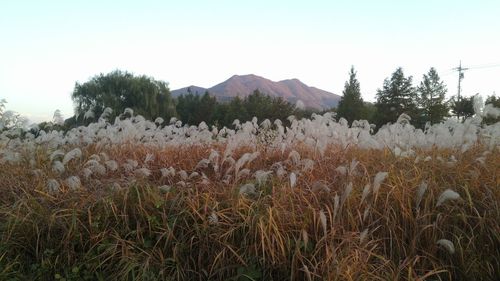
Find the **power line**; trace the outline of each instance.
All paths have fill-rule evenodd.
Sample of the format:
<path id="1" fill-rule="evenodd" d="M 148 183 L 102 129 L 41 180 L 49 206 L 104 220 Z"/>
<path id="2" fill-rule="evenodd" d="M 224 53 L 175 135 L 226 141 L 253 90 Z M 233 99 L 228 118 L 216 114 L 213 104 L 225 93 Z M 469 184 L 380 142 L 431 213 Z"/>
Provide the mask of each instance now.
<path id="1" fill-rule="evenodd" d="M 480 69 L 489 68 L 500 67 L 500 63 L 496 64 L 483 65 L 475 66 L 470 66 L 469 69 Z"/>

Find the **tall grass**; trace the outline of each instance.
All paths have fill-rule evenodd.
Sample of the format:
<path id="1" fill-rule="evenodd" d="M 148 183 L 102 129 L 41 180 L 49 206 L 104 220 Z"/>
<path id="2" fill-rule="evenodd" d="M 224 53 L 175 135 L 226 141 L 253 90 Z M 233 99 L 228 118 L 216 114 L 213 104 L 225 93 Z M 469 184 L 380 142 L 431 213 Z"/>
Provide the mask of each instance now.
<path id="1" fill-rule="evenodd" d="M 463 152 L 458 148 L 415 149 L 408 157 L 400 157 L 390 149 L 371 149 L 329 144 L 321 153 L 307 145 L 291 144 L 281 151 L 259 144 L 253 147 L 239 146 L 231 150 L 232 161 L 212 155 L 227 155 L 228 144 L 190 144 L 159 148 L 137 143 L 104 146 L 94 145 L 82 146 L 70 156 L 58 155 L 54 160 L 64 158 L 65 171 L 53 170 L 52 160 L 42 151 L 37 151 L 31 165 L 27 160 L 1 165 L 0 174 L 0 280 L 325 280 L 500 280 L 500 152 L 497 148 L 485 153 L 484 145 L 478 144 Z M 85 179 L 82 169 L 90 159 L 103 164 L 112 159 L 120 168 L 107 169 L 105 174 L 94 173 Z M 48 192 L 47 183 L 51 178 L 59 184 L 59 190 Z M 253 184 L 255 192 L 239 193 L 244 184 Z M 133 170 L 123 168 L 128 159 L 138 161 Z M 279 163 L 288 174 L 279 177 L 275 163 Z M 254 152 L 260 153 L 249 162 L 241 158 Z M 78 175 L 79 184 L 64 179 Z M 313 161 L 314 168 L 306 167 L 304 159 Z M 443 192 L 452 194 L 451 200 L 445 200 Z M 262 180 L 265 171 L 275 171 Z M 172 166 L 176 172 L 162 173 Z M 201 161 L 218 158 L 215 170 L 213 161 Z M 451 165 L 448 160 L 452 155 L 455 160 Z M 475 160 L 484 156 L 482 164 Z M 260 171 L 258 177 L 251 171 Z M 39 167 L 35 173 L 31 166 Z"/>

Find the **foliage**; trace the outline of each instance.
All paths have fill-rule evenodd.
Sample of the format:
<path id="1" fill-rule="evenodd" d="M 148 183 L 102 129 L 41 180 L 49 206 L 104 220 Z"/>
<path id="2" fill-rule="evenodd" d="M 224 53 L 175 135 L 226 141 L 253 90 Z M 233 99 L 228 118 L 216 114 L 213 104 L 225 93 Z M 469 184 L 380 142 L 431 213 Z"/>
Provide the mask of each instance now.
<path id="1" fill-rule="evenodd" d="M 340 100 L 337 109 L 337 117 L 341 118 L 345 118 L 350 125 L 354 120 L 361 120 L 367 118 L 363 100 L 361 96 L 360 89 L 360 84 L 356 77 L 356 72 L 352 66 L 349 75 L 349 81 L 346 81 L 343 92 L 343 95 Z"/>
<path id="2" fill-rule="evenodd" d="M 450 105 L 453 115 L 456 116 L 459 120 L 461 119 L 463 123 L 467 118 L 473 117 L 474 113 L 474 96 L 469 97 L 465 97 L 461 96 L 462 97 L 453 96 L 450 102 L 451 106 Z"/>
<path id="3" fill-rule="evenodd" d="M 262 121 L 265 119 L 275 120 L 276 119 L 284 120 L 291 115 L 295 115 L 304 116 L 308 111 L 295 108 L 295 106 L 279 97 L 273 97 L 263 94 L 259 90 L 255 90 L 252 94 L 244 98 L 236 97 L 227 102 L 219 102 L 207 92 L 201 97 L 198 95 L 190 93 L 178 97 L 176 109 L 179 115 L 180 120 L 185 124 L 196 125 L 203 121 L 208 124 L 227 127 L 231 126 L 234 120 L 237 119 L 242 122 L 251 120 L 254 117 Z"/>
<path id="4" fill-rule="evenodd" d="M 376 124 L 379 126 L 383 125 L 389 122 L 395 122 L 402 113 L 406 114 L 415 120 L 418 115 L 417 106 L 417 94 L 415 89 L 412 85 L 412 76 L 406 77 L 404 75 L 403 70 L 400 66 L 392 75 L 390 79 L 386 78 L 384 81 L 383 88 L 377 91 L 377 101 L 375 105 L 377 109 L 376 120 Z"/>
<path id="5" fill-rule="evenodd" d="M 4 99 L 0 99 L 0 132 L 5 131 L 10 131 L 11 135 L 15 136 L 20 135 L 23 129 L 27 126 L 28 120 L 16 112 L 10 110 L 6 110 L 6 105 L 4 105 L 8 102 Z"/>
<path id="6" fill-rule="evenodd" d="M 417 89 L 419 94 L 418 98 L 418 102 L 421 114 L 419 120 L 421 124 L 425 124 L 427 122 L 434 124 L 442 122 L 448 115 L 449 109 L 445 101 L 445 95 L 447 91 L 446 87 L 443 81 L 442 82 L 435 68 L 431 68 L 428 73 L 423 75 L 423 79 Z"/>
<path id="7" fill-rule="evenodd" d="M 491 104 L 492 106 L 496 108 L 500 108 L 500 97 L 496 97 L 495 95 L 492 95 L 488 97 L 485 102 L 485 105 Z M 500 116 L 495 117 L 493 116 L 487 116 L 483 118 L 484 125 L 485 124 L 489 125 L 491 124 L 495 124 L 496 122 L 500 122 Z"/>
<path id="8" fill-rule="evenodd" d="M 177 98 L 176 110 L 180 119 L 184 123 L 196 125 L 202 122 L 205 122 L 209 124 L 212 124 L 217 103 L 215 97 L 210 96 L 207 91 L 201 98 L 200 95 L 189 93 L 186 95 L 182 95 Z"/>
<path id="9" fill-rule="evenodd" d="M 107 107 L 111 108 L 113 112 L 111 119 L 117 113 L 123 112 L 125 108 L 129 108 L 149 119 L 153 119 L 157 117 L 161 117 L 167 120 L 176 115 L 175 107 L 168 88 L 167 83 L 145 76 L 135 76 L 130 73 L 117 70 L 105 75 L 102 74 L 95 76 L 88 81 L 82 84 L 76 83 L 75 88 L 72 94 L 72 98 L 75 105 L 75 115 L 76 123 L 83 124 L 88 118 L 88 122 L 97 120 Z M 85 116 L 89 112 L 93 113 Z"/>

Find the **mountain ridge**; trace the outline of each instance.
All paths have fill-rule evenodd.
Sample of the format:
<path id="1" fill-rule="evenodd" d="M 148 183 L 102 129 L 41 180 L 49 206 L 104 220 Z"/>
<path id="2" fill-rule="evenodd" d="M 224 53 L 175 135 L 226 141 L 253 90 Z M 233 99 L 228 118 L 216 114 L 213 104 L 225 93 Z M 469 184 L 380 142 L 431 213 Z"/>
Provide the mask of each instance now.
<path id="1" fill-rule="evenodd" d="M 295 103 L 299 100 L 303 102 L 306 107 L 321 109 L 327 109 L 336 106 L 340 100 L 340 96 L 318 88 L 309 86 L 302 82 L 296 78 L 282 80 L 276 82 L 266 78 L 253 74 L 248 74 L 244 75 L 233 75 L 228 79 L 209 88 L 205 88 L 194 85 L 171 91 L 173 97 L 177 97 L 183 94 L 187 94 L 189 88 L 192 94 L 202 95 L 207 91 L 221 101 L 226 101 L 237 96 L 243 98 L 253 93 L 256 89 L 265 94 L 275 97 L 281 97 L 291 103 Z"/>

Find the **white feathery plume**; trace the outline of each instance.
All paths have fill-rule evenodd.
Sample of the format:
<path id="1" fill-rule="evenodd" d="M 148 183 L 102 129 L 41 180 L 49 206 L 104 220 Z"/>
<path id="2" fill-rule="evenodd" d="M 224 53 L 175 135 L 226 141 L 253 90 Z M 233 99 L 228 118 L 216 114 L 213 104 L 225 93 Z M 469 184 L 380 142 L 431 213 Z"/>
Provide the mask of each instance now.
<path id="1" fill-rule="evenodd" d="M 195 170 L 202 169 L 203 169 L 207 168 L 210 163 L 210 160 L 206 159 L 201 159 L 197 164 L 195 167 Z"/>
<path id="2" fill-rule="evenodd" d="M 320 210 L 319 212 L 319 216 L 322 227 L 324 232 L 324 236 L 328 235 L 327 234 L 327 221 L 326 216 L 323 210 Z"/>
<path id="3" fill-rule="evenodd" d="M 50 160 L 51 162 L 55 160 L 57 158 L 65 155 L 64 151 L 62 150 L 56 150 L 50 154 Z"/>
<path id="4" fill-rule="evenodd" d="M 155 158 L 153 154 L 149 153 L 147 153 L 144 161 L 145 164 L 149 162 L 154 161 L 154 157 Z"/>
<path id="5" fill-rule="evenodd" d="M 245 168 L 245 169 L 240 170 L 237 175 L 236 177 L 238 178 L 245 177 L 249 176 L 251 172 L 250 169 Z"/>
<path id="6" fill-rule="evenodd" d="M 437 201 L 436 206 L 437 207 L 438 207 L 444 203 L 449 200 L 455 200 L 460 198 L 460 195 L 456 192 L 450 189 L 446 189 L 446 190 L 442 192 Z"/>
<path id="7" fill-rule="evenodd" d="M 254 195 L 256 194 L 256 190 L 254 184 L 248 183 L 249 184 L 242 185 L 239 189 L 239 194 L 242 195 Z"/>
<path id="8" fill-rule="evenodd" d="M 159 187 L 159 190 L 163 193 L 167 193 L 171 191 L 171 186 L 167 185 L 163 185 Z"/>
<path id="9" fill-rule="evenodd" d="M 365 199 L 366 199 L 369 194 L 371 190 L 371 186 L 368 182 L 368 184 L 366 184 L 363 190 L 362 194 L 361 203 L 363 203 Z"/>
<path id="10" fill-rule="evenodd" d="M 363 214 L 363 222 L 367 219 L 370 212 L 371 207 L 369 206 L 371 205 L 368 205 L 365 210 Z"/>
<path id="11" fill-rule="evenodd" d="M 334 197 L 334 206 L 333 219 L 335 220 L 336 217 L 338 213 L 339 209 L 339 197 L 337 193 Z"/>
<path id="12" fill-rule="evenodd" d="M 417 190 L 415 205 L 416 205 L 416 209 L 419 209 L 419 205 L 420 205 L 422 198 L 423 200 L 423 195 L 424 195 L 428 187 L 428 186 L 427 182 L 423 181 L 419 186 Z"/>
<path id="13" fill-rule="evenodd" d="M 217 224 L 219 221 L 217 214 L 215 212 L 211 212 L 211 213 L 208 217 L 209 224 Z"/>
<path id="14" fill-rule="evenodd" d="M 108 161 L 109 159 L 109 157 L 106 152 L 100 152 L 99 154 L 100 158 L 104 161 Z"/>
<path id="15" fill-rule="evenodd" d="M 136 169 L 134 172 L 135 176 L 141 178 L 145 178 L 150 176 L 151 175 L 151 171 L 148 169 L 143 167 L 143 168 Z"/>
<path id="16" fill-rule="evenodd" d="M 93 109 L 89 109 L 85 112 L 84 116 L 84 120 L 91 119 L 95 117 L 95 115 L 93 111 L 91 110 Z"/>
<path id="17" fill-rule="evenodd" d="M 449 241 L 451 240 L 443 239 L 439 239 L 441 240 L 436 241 L 436 244 L 441 246 L 445 248 L 448 252 L 448 253 L 453 254 L 455 253 L 455 248 L 453 242 Z"/>
<path id="18" fill-rule="evenodd" d="M 182 180 L 184 181 L 188 179 L 188 175 L 186 171 L 182 170 L 178 172 L 179 175 Z"/>
<path id="19" fill-rule="evenodd" d="M 273 171 L 265 171 L 259 170 L 254 173 L 254 176 L 256 180 L 258 185 L 264 185 L 267 180 L 269 176 L 272 172 Z"/>
<path id="20" fill-rule="evenodd" d="M 280 168 L 279 166 L 276 172 L 276 174 L 280 179 L 286 176 L 287 173 L 285 169 L 281 166 Z"/>
<path id="21" fill-rule="evenodd" d="M 164 119 L 160 117 L 157 117 L 154 122 L 159 125 L 163 124 L 164 123 Z"/>
<path id="22" fill-rule="evenodd" d="M 92 174 L 93 173 L 91 169 L 87 168 L 83 168 L 82 171 L 83 175 L 85 179 L 88 179 Z"/>
<path id="23" fill-rule="evenodd" d="M 192 172 L 189 176 L 188 179 L 190 179 L 190 180 L 194 178 L 199 177 L 199 173 L 195 171 L 196 172 Z"/>
<path id="24" fill-rule="evenodd" d="M 70 161 L 76 158 L 80 158 L 82 156 L 82 152 L 81 152 L 80 148 L 76 148 L 72 150 L 65 154 L 63 159 L 62 162 L 65 165 Z"/>
<path id="25" fill-rule="evenodd" d="M 357 167 L 359 163 L 360 162 L 355 159 L 352 159 L 352 160 L 349 167 L 349 173 L 352 174 L 355 172 Z"/>
<path id="26" fill-rule="evenodd" d="M 115 182 L 114 182 L 111 187 L 111 188 L 113 191 L 117 191 L 121 189 L 121 187 L 119 183 Z"/>
<path id="27" fill-rule="evenodd" d="M 53 165 L 52 166 L 52 170 L 56 173 L 60 174 L 64 173 L 65 169 L 64 163 L 63 165 L 60 161 L 54 161 Z"/>
<path id="28" fill-rule="evenodd" d="M 339 166 L 334 170 L 337 172 L 341 174 L 342 175 L 346 175 L 347 173 L 347 168 L 344 166 Z"/>
<path id="29" fill-rule="evenodd" d="M 290 159 L 294 165 L 298 165 L 300 161 L 301 157 L 299 153 L 297 151 L 293 150 L 289 153 L 288 158 L 289 159 Z"/>
<path id="30" fill-rule="evenodd" d="M 105 162 L 105 166 L 111 171 L 116 171 L 118 169 L 118 165 L 117 161 L 113 160 L 109 160 Z"/>
<path id="31" fill-rule="evenodd" d="M 161 168 L 160 171 L 162 175 L 163 178 L 167 177 L 171 177 L 175 176 L 175 169 L 172 167 L 167 168 L 169 169 L 165 168 Z"/>
<path id="32" fill-rule="evenodd" d="M 330 192 L 330 188 L 324 183 L 319 181 L 315 181 L 317 182 L 314 182 L 311 188 L 312 192 L 316 193 L 317 192 Z"/>
<path id="33" fill-rule="evenodd" d="M 290 179 L 290 187 L 293 188 L 294 188 L 296 184 L 297 178 L 296 174 L 293 172 L 291 172 L 289 177 Z"/>
<path id="34" fill-rule="evenodd" d="M 134 112 L 133 109 L 129 108 L 125 108 L 124 112 L 123 113 L 123 114 L 127 114 L 131 116 L 133 116 Z"/>
<path id="35" fill-rule="evenodd" d="M 302 165 L 302 171 L 307 172 L 311 171 L 315 168 L 314 167 L 315 162 L 313 160 L 309 159 L 304 159 L 301 161 Z"/>
<path id="36" fill-rule="evenodd" d="M 47 189 L 48 193 L 53 195 L 59 193 L 60 191 L 60 185 L 57 180 L 53 179 L 49 179 L 47 182 Z"/>
<path id="37" fill-rule="evenodd" d="M 341 200 L 341 205 L 344 205 L 345 202 L 351 193 L 353 189 L 353 184 L 354 183 L 350 182 L 346 185 L 346 187 L 342 195 Z"/>
<path id="38" fill-rule="evenodd" d="M 379 188 L 380 190 L 381 183 L 385 180 L 388 175 L 388 173 L 386 172 L 378 172 L 375 177 L 374 180 L 373 187 L 373 191 L 374 193 L 378 193 Z"/>
<path id="39" fill-rule="evenodd" d="M 74 191 L 79 189 L 81 187 L 81 183 L 79 178 L 76 176 L 69 176 L 65 181 L 66 185 L 68 186 L 70 190 Z"/>
<path id="40" fill-rule="evenodd" d="M 360 244 L 362 244 L 365 240 L 367 238 L 369 229 L 367 228 L 363 230 L 360 234 Z"/>
<path id="41" fill-rule="evenodd" d="M 219 153 L 217 151 L 213 150 L 211 150 L 211 152 L 208 158 L 208 159 L 210 162 L 216 164 L 214 163 L 218 162 L 219 157 Z"/>

